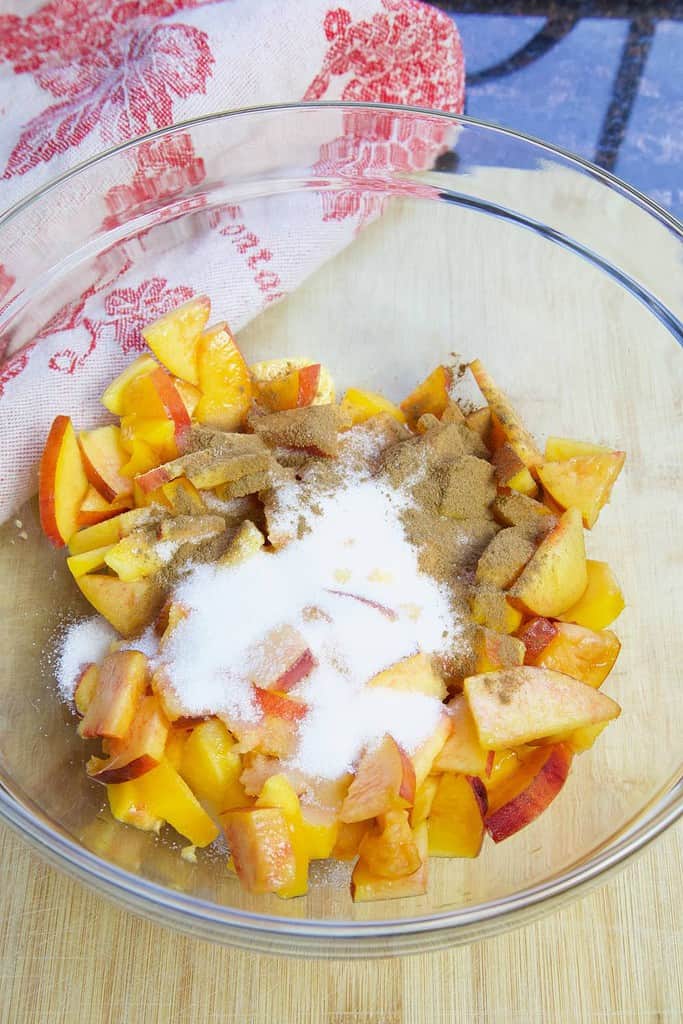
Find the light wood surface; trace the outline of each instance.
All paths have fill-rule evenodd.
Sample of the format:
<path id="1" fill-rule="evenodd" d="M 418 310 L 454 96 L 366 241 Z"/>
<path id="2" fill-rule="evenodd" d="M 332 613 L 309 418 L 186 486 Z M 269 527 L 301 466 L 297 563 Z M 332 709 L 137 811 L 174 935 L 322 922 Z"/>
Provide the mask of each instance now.
<path id="1" fill-rule="evenodd" d="M 610 1022 L 621 1024 L 675 1024 L 683 1019 L 683 919 L 680 900 L 680 880 L 683 869 L 683 830 L 677 827 L 603 888 L 531 926 L 472 945 L 422 956 L 363 962 L 299 961 L 258 956 L 193 940 L 132 917 L 51 869 L 4 828 L 0 833 L 0 1019 L 3 1024 L 57 1024 L 62 1022 L 148 1024 L 380 1024 L 502 1024 Z"/>
<path id="2" fill-rule="evenodd" d="M 481 353 L 521 405 L 534 429 L 602 438 L 632 437 L 624 489 L 628 517 L 613 503 L 596 542 L 596 551 L 617 565 L 632 604 L 618 624 L 625 651 L 613 685 L 625 712 L 597 750 L 578 765 L 567 796 L 543 835 L 571 855 L 572 840 L 586 850 L 605 833 L 604 816 L 619 824 L 673 772 L 680 759 L 680 691 L 672 674 L 681 667 L 679 602 L 673 593 L 682 576 L 669 556 L 679 535 L 674 516 L 650 514 L 651 502 L 669 499 L 677 482 L 680 451 L 665 429 L 681 359 L 669 339 L 651 329 L 651 317 L 608 280 L 556 249 L 549 269 L 546 249 L 516 270 L 498 235 L 495 245 L 480 241 L 493 222 L 476 223 L 477 244 L 466 245 L 467 217 L 461 219 L 459 258 L 438 210 L 430 223 L 390 218 L 369 230 L 282 307 L 271 310 L 243 334 L 250 355 L 320 353 L 319 337 L 330 353 L 353 350 L 360 366 L 380 330 L 391 359 L 377 358 L 359 383 L 377 387 L 387 380 L 393 398 L 414 380 L 414 337 L 441 347 L 435 361 L 454 346 L 470 356 Z M 0 1024 L 44 1022 L 181 1022 L 375 1024 L 634 1022 L 683 1021 L 683 915 L 681 909 L 683 829 L 670 832 L 602 888 L 531 926 L 467 946 L 435 954 L 366 962 L 333 962 L 275 959 L 219 947 L 167 931 L 126 914 L 45 865 L 10 832 L 0 828 Z M 488 865 L 499 864 L 498 886 L 528 882 L 518 858 L 537 841 L 522 837 L 517 844 L 488 854 L 478 868 L 478 884 L 486 889 Z M 545 329 L 539 308 L 568 345 L 540 346 L 533 375 L 514 345 Z M 365 336 L 345 339 L 345 297 L 352 294 L 369 308 Z M 394 282 L 394 291 L 375 303 L 373 270 L 379 258 Z M 544 381 L 570 381 L 572 401 L 561 402 L 543 390 Z M 496 300 L 460 303 L 456 296 L 481 290 L 484 281 Z M 572 339 L 592 331 L 591 343 L 572 350 Z M 434 302 L 437 289 L 450 289 L 451 302 Z M 647 436 L 659 439 L 655 457 L 648 454 Z M 638 753 L 631 762 L 633 729 L 638 729 Z M 516 301 L 524 283 L 534 302 Z M 413 258 L 420 247 L 431 259 Z M 637 529 L 638 547 L 628 541 Z"/>

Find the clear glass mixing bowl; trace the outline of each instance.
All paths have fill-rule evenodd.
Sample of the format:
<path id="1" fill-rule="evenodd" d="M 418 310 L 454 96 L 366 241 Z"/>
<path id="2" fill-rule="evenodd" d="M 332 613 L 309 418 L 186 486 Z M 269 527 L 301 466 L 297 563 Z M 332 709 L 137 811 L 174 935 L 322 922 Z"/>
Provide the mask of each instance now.
<path id="1" fill-rule="evenodd" d="M 116 824 L 107 814 L 103 790 L 84 777 L 84 752 L 69 711 L 57 701 L 48 650 L 59 622 L 84 610 L 59 554 L 40 535 L 33 498 L 17 513 L 28 539 L 19 539 L 13 516 L 0 530 L 0 815 L 50 861 L 130 910 L 203 937 L 267 952 L 312 956 L 390 955 L 470 941 L 538 915 L 601 880 L 681 815 L 681 555 L 677 485 L 680 479 L 683 310 L 682 227 L 643 196 L 584 161 L 514 133 L 461 118 L 402 108 L 325 105 L 288 106 L 217 114 L 127 144 L 81 166 L 13 209 L 0 222 L 0 259 L 11 271 L 0 318 L 0 339 L 10 352 L 33 340 L 54 313 L 96 283 L 112 288 L 123 268 L 139 281 L 156 277 L 177 258 L 212 297 L 216 314 L 241 327 L 239 339 L 249 360 L 302 352 L 328 363 L 340 387 L 353 383 L 399 396 L 451 351 L 482 358 L 512 396 L 534 431 L 609 441 L 628 452 L 627 468 L 590 541 L 590 550 L 615 566 L 629 604 L 616 626 L 624 648 L 606 689 L 623 704 L 623 715 L 575 765 L 566 787 L 550 809 L 529 828 L 474 861 L 433 861 L 428 895 L 418 899 L 353 906 L 341 870 L 320 867 L 308 897 L 288 902 L 246 894 L 225 870 L 223 853 L 200 854 L 196 865 L 183 861 L 171 837 L 160 840 Z M 60 377 L 64 408 L 80 424 L 96 416 L 103 381 L 92 379 L 90 398 L 76 410 L 69 406 L 68 373 Z M 23 471 L 33 436 L 16 445 L 0 437 L 0 469 L 5 476 Z M 224 254 L 201 262 L 205 236 L 223 225 Z M 145 179 L 139 172 L 142 147 L 155 147 L 156 171 Z M 190 145 L 197 157 L 179 172 L 172 156 Z M 250 233 L 272 254 L 247 264 L 255 249 Z M 253 276 L 234 276 L 238 256 Z M 55 320 L 38 345 L 49 345 Z"/>

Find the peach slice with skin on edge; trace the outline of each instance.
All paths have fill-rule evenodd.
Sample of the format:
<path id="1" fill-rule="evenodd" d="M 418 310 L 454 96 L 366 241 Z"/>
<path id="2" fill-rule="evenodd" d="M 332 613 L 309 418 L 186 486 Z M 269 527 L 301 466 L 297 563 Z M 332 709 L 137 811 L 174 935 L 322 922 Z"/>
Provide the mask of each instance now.
<path id="1" fill-rule="evenodd" d="M 600 691 L 569 676 L 551 670 L 528 666 L 518 667 L 469 677 L 464 680 L 464 691 L 482 746 L 495 750 L 505 749 L 584 726 L 611 720 L 621 713 L 617 703 Z"/>
<path id="2" fill-rule="evenodd" d="M 130 727 L 147 685 L 147 659 L 140 651 L 115 651 L 106 656 L 99 669 L 97 686 L 79 727 L 79 734 L 84 738 L 104 737 L 123 740 Z"/>
<path id="3" fill-rule="evenodd" d="M 41 458 L 39 470 L 39 510 L 42 529 L 52 544 L 58 547 L 64 546 L 76 532 L 78 527 L 78 515 L 89 486 L 80 450 L 70 418 L 65 416 L 57 416 L 52 425 Z"/>
<path id="4" fill-rule="evenodd" d="M 77 523 L 79 528 L 95 525 L 132 508 L 132 497 L 121 497 L 112 502 L 107 501 L 94 486 L 90 485 L 79 510 L 77 517 Z"/>
<path id="5" fill-rule="evenodd" d="M 410 428 L 414 430 L 421 416 L 428 413 L 440 418 L 443 414 L 450 401 L 450 391 L 453 381 L 453 369 L 440 364 L 401 403 L 400 407 Z"/>
<path id="6" fill-rule="evenodd" d="M 273 893 L 290 885 L 295 881 L 297 873 L 297 860 L 287 819 L 281 808 L 268 807 L 229 810 L 220 817 L 237 875 L 247 890 L 256 893 Z"/>
<path id="7" fill-rule="evenodd" d="M 136 508 L 122 512 L 116 516 L 78 531 L 70 538 L 69 549 L 71 554 L 76 555 L 95 548 L 111 545 L 141 526 L 150 525 L 159 521 L 160 513 L 156 512 L 149 508 Z"/>
<path id="8" fill-rule="evenodd" d="M 607 563 L 594 560 L 587 560 L 587 585 L 576 603 L 557 615 L 558 619 L 586 627 L 597 631 L 605 628 L 613 622 L 625 607 L 624 597 L 616 579 Z"/>
<path id="9" fill-rule="evenodd" d="M 562 516 L 558 524 L 543 540 L 507 595 L 510 602 L 524 612 L 547 617 L 555 617 L 573 606 L 579 599 L 586 588 L 588 580 L 581 513 L 576 509 L 569 509 Z"/>
<path id="10" fill-rule="evenodd" d="M 404 809 L 410 807 L 414 799 L 416 786 L 415 773 L 412 761 L 391 736 L 387 735 L 378 746 L 367 751 L 362 757 L 341 808 L 339 817 L 341 822 L 350 823 L 375 817 L 392 809 Z"/>
<path id="11" fill-rule="evenodd" d="M 254 381 L 255 399 L 269 411 L 278 411 L 311 405 L 316 395 L 321 373 L 321 365 L 317 363 L 304 367 L 291 369 L 281 376 L 267 381 Z"/>
<path id="12" fill-rule="evenodd" d="M 494 841 L 498 843 L 519 831 L 541 814 L 561 790 L 571 768 L 572 754 L 566 743 L 548 747 L 540 747 L 492 794 L 489 810 L 485 818 L 485 826 Z"/>
<path id="13" fill-rule="evenodd" d="M 198 347 L 199 339 L 209 319 L 211 307 L 209 298 L 203 294 L 192 298 L 185 303 L 163 315 L 142 330 L 142 336 L 149 347 L 163 365 L 174 375 L 196 386 L 200 384 L 198 366 Z"/>
<path id="14" fill-rule="evenodd" d="M 438 721 L 431 735 L 426 738 L 417 748 L 410 757 L 415 775 L 415 789 L 421 786 L 432 770 L 435 761 L 442 750 L 450 735 L 453 728 L 453 720 L 445 708 L 441 708 Z"/>
<path id="15" fill-rule="evenodd" d="M 561 508 L 577 508 L 581 512 L 584 526 L 590 530 L 598 519 L 599 512 L 609 499 L 614 484 L 624 464 L 626 453 L 618 451 L 609 451 L 604 453 L 579 456 L 562 461 L 543 463 L 537 470 L 539 478 L 545 490 Z"/>
<path id="16" fill-rule="evenodd" d="M 201 334 L 198 345 L 198 370 L 199 386 L 202 396 L 194 412 L 194 418 L 200 423 L 208 424 L 228 431 L 237 429 L 243 422 L 250 408 L 253 390 L 249 369 L 239 349 L 226 324 L 222 323 Z"/>
<path id="17" fill-rule="evenodd" d="M 88 775 L 103 784 L 117 784 L 140 776 L 151 770 L 159 764 L 163 758 L 169 729 L 169 724 L 155 696 L 143 696 L 137 706 L 133 720 L 124 738 L 109 741 L 109 759 L 105 761 L 95 758 L 88 765 Z"/>
<path id="18" fill-rule="evenodd" d="M 74 691 L 73 700 L 76 712 L 80 717 L 84 716 L 93 698 L 97 688 L 99 673 L 98 666 L 94 663 L 90 663 L 83 667 L 80 674 Z"/>
<path id="19" fill-rule="evenodd" d="M 542 462 L 543 458 L 533 438 L 524 426 L 520 418 L 507 397 L 499 388 L 480 360 L 476 359 L 469 364 L 469 368 L 491 411 L 492 416 L 499 427 L 507 442 L 516 453 L 524 465 L 532 470 Z"/>
<path id="20" fill-rule="evenodd" d="M 555 622 L 543 631 L 547 641 L 540 646 L 536 639 L 541 630 L 539 623 L 546 621 L 536 619 L 527 624 L 520 632 L 520 638 L 524 639 L 525 632 L 534 633 L 534 641 L 527 649 L 525 663 L 549 669 L 566 674 L 596 688 L 600 686 L 612 669 L 620 651 L 621 643 L 611 630 L 596 631 L 571 623 Z"/>
<path id="21" fill-rule="evenodd" d="M 130 496 L 132 492 L 132 481 L 121 474 L 121 469 L 129 459 L 121 443 L 120 427 L 110 425 L 79 433 L 78 439 L 85 471 L 90 482 L 102 495 L 109 502 Z"/>

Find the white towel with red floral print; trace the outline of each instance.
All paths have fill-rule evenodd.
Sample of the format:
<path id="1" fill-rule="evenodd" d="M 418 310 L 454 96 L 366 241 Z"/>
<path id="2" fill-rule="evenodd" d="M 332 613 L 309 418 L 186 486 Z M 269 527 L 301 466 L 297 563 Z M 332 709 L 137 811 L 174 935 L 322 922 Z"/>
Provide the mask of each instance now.
<path id="1" fill-rule="evenodd" d="M 344 0 L 338 7 L 330 0 L 151 0 L 55 0 L 38 6 L 22 0 L 0 0 L 0 211 L 69 168 L 121 141 L 214 111 L 288 101 L 311 100 L 383 101 L 462 112 L 464 97 L 464 65 L 458 33 L 450 18 L 418 0 Z M 177 261 L 172 253 L 145 260 L 105 262 L 98 277 L 85 281 L 82 297 L 51 313 L 34 335 L 0 344 L 0 522 L 35 490 L 37 462 L 52 418 L 60 412 L 74 412 L 77 427 L 91 426 L 77 411 L 92 408 L 105 385 L 142 347 L 140 326 L 200 291 L 211 295 L 216 311 L 238 329 L 265 306 L 292 291 L 316 266 L 350 242 L 363 222 L 378 211 L 359 208 L 356 196 L 339 193 L 302 195 L 293 216 L 306 226 L 307 246 L 293 245 L 285 230 L 257 203 L 233 204 L 211 212 L 193 260 Z M 125 177 L 103 189 L 92 228 L 112 225 L 137 202 L 171 197 L 212 177 L 212 148 L 198 152 L 189 133 L 150 141 L 133 152 Z M 443 138 L 365 139 L 355 130 L 357 166 L 381 166 L 383 145 L 402 149 L 406 171 L 429 167 Z M 16 240 L 16 255 L 11 238 L 0 254 L 0 309 L 12 299 L 21 282 L 22 238 Z M 347 126 L 340 121 L 339 134 L 318 152 L 317 167 L 334 171 L 342 157 L 352 171 L 344 144 Z"/>

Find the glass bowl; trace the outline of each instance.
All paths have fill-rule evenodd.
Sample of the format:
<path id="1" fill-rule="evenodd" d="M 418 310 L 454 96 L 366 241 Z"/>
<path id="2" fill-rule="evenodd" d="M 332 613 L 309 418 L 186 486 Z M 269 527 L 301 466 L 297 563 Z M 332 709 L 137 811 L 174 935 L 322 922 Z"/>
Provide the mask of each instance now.
<path id="1" fill-rule="evenodd" d="M 213 115 L 131 142 L 84 164 L 15 207 L 0 221 L 0 256 L 5 267 L 0 339 L 10 358 L 1 371 L 0 479 L 15 481 L 22 507 L 0 527 L 0 815 L 49 861 L 132 911 L 195 935 L 270 953 L 312 956 L 385 956 L 471 941 L 535 917 L 604 879 L 680 816 L 683 805 L 680 733 L 682 642 L 679 514 L 675 491 L 680 475 L 683 311 L 683 236 L 680 225 L 646 198 L 590 164 L 509 131 L 457 117 L 406 108 L 316 104 L 265 108 Z M 429 893 L 421 898 L 353 906 L 347 891 L 347 869 L 318 864 L 309 896 L 289 902 L 245 893 L 225 869 L 224 851 L 200 852 L 196 865 L 183 860 L 171 834 L 159 839 L 116 824 L 105 808 L 104 790 L 84 777 L 85 753 L 70 712 L 56 700 L 50 651 L 59 624 L 86 610 L 69 579 L 63 559 L 40 535 L 35 499 L 35 458 L 55 409 L 71 413 L 80 428 L 98 420 L 98 397 L 111 373 L 96 362 L 87 338 L 107 338 L 122 365 L 135 354 L 140 325 L 177 297 L 181 283 L 210 294 L 216 316 L 232 322 L 248 360 L 306 353 L 327 363 L 341 388 L 353 383 L 398 397 L 452 352 L 483 359 L 522 412 L 532 431 L 607 441 L 628 452 L 626 469 L 589 540 L 589 552 L 614 566 L 628 601 L 616 628 L 624 648 L 606 687 L 624 710 L 591 751 L 576 758 L 568 783 L 550 809 L 529 827 L 498 847 L 489 842 L 477 860 L 431 861 Z M 41 389 L 12 402 L 25 363 L 43 373 Z M 70 327 L 88 312 L 89 333 Z M 101 301 L 100 321 L 83 302 Z"/>

